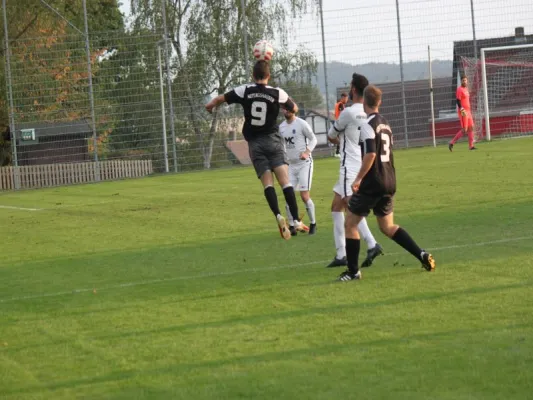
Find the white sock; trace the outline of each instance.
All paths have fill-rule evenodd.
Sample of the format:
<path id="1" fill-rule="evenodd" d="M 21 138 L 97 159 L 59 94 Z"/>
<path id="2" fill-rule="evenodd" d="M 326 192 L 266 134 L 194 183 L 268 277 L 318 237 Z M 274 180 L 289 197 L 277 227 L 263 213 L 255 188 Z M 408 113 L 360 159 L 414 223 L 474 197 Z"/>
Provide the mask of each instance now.
<path id="1" fill-rule="evenodd" d="M 368 226 L 366 218 L 363 218 L 358 225 L 358 230 L 361 236 L 367 244 L 368 249 L 370 249 L 376 246 L 376 241 L 371 232 Z"/>
<path id="2" fill-rule="evenodd" d="M 336 251 L 336 258 L 341 259 L 346 256 L 345 243 L 345 233 L 344 222 L 345 224 L 344 212 L 332 212 L 333 223 L 334 231 L 334 236 Z"/>
<path id="3" fill-rule="evenodd" d="M 290 212 L 290 209 L 287 203 L 286 205 L 286 209 L 288 222 L 290 226 L 294 226 L 294 220 Z"/>
<path id="4" fill-rule="evenodd" d="M 315 216 L 315 207 L 314 203 L 311 198 L 306 202 L 306 207 L 307 213 L 309 217 L 311 225 L 316 223 Z"/>

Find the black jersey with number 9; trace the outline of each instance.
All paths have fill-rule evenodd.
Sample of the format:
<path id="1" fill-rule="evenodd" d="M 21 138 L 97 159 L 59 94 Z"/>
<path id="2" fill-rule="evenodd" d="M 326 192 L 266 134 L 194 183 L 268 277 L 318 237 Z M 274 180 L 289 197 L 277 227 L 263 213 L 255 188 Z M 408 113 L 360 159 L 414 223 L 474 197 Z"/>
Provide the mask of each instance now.
<path id="1" fill-rule="evenodd" d="M 287 94 L 283 89 L 261 84 L 246 84 L 225 93 L 225 101 L 229 104 L 237 103 L 242 105 L 244 112 L 245 121 L 243 127 L 243 136 L 248 142 L 259 136 L 272 134 L 278 132 L 277 118 L 279 114 L 280 105 L 284 105 L 284 107 L 291 111 L 294 109 L 294 104 Z"/>
<path id="2" fill-rule="evenodd" d="M 370 195 L 393 195 L 396 191 L 396 182 L 394 162 L 392 149 L 393 141 L 392 131 L 386 119 L 377 113 L 369 115 L 366 123 L 361 126 L 360 144 L 362 148 L 362 152 L 363 158 L 371 146 L 372 148 L 371 153 L 375 148 L 376 157 L 372 167 L 363 179 L 360 185 L 359 192 Z M 370 147 L 367 141 L 374 141 Z"/>

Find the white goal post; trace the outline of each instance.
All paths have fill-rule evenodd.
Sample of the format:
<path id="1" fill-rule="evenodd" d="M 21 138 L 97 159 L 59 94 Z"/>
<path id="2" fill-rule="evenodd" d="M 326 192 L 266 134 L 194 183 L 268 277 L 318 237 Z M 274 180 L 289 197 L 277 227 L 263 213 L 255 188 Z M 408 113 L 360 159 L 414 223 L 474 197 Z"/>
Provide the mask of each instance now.
<path id="1" fill-rule="evenodd" d="M 485 124 L 486 140 L 491 141 L 490 111 L 489 92 L 487 72 L 487 64 L 501 68 L 509 68 L 518 69 L 522 68 L 525 72 L 520 71 L 516 74 L 527 75 L 522 79 L 527 79 L 528 83 L 532 85 L 530 90 L 529 107 L 523 110 L 518 111 L 519 115 L 532 112 L 531 107 L 533 107 L 533 81 L 529 80 L 529 76 L 533 77 L 533 44 L 524 44 L 522 45 L 517 45 L 483 48 L 481 50 L 481 70 L 483 101 L 483 107 Z M 509 52 L 523 49 L 527 51 L 520 53 L 511 54 L 508 59 L 500 58 L 490 59 L 490 53 L 499 52 Z M 505 88 L 502 82 L 502 90 L 510 90 L 513 88 Z M 525 59 L 521 56 L 526 55 Z M 495 74 L 499 74 L 498 70 Z"/>

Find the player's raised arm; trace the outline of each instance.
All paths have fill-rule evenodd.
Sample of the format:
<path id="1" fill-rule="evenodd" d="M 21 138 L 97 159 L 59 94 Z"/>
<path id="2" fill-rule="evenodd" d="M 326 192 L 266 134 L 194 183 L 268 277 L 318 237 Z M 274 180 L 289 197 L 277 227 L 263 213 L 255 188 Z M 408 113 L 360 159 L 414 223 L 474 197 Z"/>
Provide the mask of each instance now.
<path id="1" fill-rule="evenodd" d="M 224 103 L 226 101 L 225 99 L 225 95 L 220 95 L 214 98 L 209 102 L 205 105 L 205 109 L 210 113 L 212 113 L 213 109 Z"/>
<path id="2" fill-rule="evenodd" d="M 341 113 L 339 117 L 331 126 L 328 132 L 327 137 L 328 141 L 335 144 L 339 144 L 339 139 L 338 137 L 340 133 L 344 132 L 349 121 L 349 115 L 346 113 Z"/>
<path id="3" fill-rule="evenodd" d="M 208 112 L 211 113 L 213 109 L 219 106 L 224 103 L 231 104 L 237 103 L 241 103 L 244 97 L 244 93 L 247 85 L 243 85 L 236 88 L 216 97 L 204 106 Z"/>
<path id="4" fill-rule="evenodd" d="M 288 111 L 293 113 L 296 114 L 298 113 L 299 109 L 297 105 L 282 88 L 278 88 L 279 92 L 279 103 L 282 107 Z"/>

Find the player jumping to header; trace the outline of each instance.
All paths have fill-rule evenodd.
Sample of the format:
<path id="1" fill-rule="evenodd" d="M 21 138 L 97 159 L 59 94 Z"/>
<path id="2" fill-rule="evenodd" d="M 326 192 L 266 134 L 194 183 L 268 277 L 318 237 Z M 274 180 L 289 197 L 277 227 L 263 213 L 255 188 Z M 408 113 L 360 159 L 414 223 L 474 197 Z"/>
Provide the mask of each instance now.
<path id="1" fill-rule="evenodd" d="M 474 145 L 474 134 L 473 130 L 474 126 L 470 104 L 470 96 L 468 88 L 468 79 L 464 73 L 461 77 L 461 86 L 458 87 L 456 93 L 456 98 L 458 110 L 458 114 L 461 125 L 461 129 L 450 142 L 448 147 L 450 151 L 453 151 L 454 144 L 465 134 L 468 134 L 469 148 L 471 150 L 478 150 Z"/>
<path id="2" fill-rule="evenodd" d="M 350 199 L 346 221 L 346 245 L 348 269 L 339 276 L 339 281 L 347 281 L 361 279 L 361 273 L 359 269 L 358 260 L 360 248 L 360 238 L 357 225 L 373 210 L 381 231 L 419 260 L 427 271 L 433 271 L 436 265 L 432 255 L 422 250 L 404 229 L 394 224 L 393 215 L 393 198 L 396 191 L 396 182 L 394 162 L 392 148 L 393 141 L 391 129 L 384 117 L 379 114 L 382 94 L 380 89 L 370 84 L 364 91 L 364 108 L 368 116 L 367 122 L 361 126 L 361 134 L 360 139 L 364 154 L 361 168 L 351 186 L 354 193 Z"/>
<path id="3" fill-rule="evenodd" d="M 295 220 L 295 228 L 300 231 L 306 231 L 310 229 L 300 221 L 294 189 L 290 183 L 288 173 L 288 162 L 282 140 L 278 130 L 277 122 L 280 106 L 293 112 L 298 112 L 298 107 L 283 89 L 267 86 L 270 78 L 270 67 L 267 61 L 262 60 L 255 63 L 253 70 L 254 83 L 240 86 L 211 100 L 205 107 L 207 111 L 211 113 L 213 109 L 225 102 L 229 104 L 238 103 L 243 107 L 245 121 L 243 127 L 243 135 L 249 146 L 249 153 L 257 175 L 264 187 L 264 194 L 272 212 L 276 218 L 281 236 L 287 240 L 292 238 L 285 219 L 281 214 L 275 189 L 274 190 L 273 172 L 282 188 L 285 199 Z"/>
<path id="4" fill-rule="evenodd" d="M 317 139 L 312 129 L 306 121 L 300 118 L 296 117 L 294 113 L 288 110 L 283 110 L 284 115 L 286 120 L 280 124 L 279 130 L 281 135 L 284 140 L 289 164 L 289 178 L 291 183 L 295 190 L 300 192 L 300 196 L 306 207 L 307 213 L 310 219 L 309 234 L 316 234 L 315 206 L 310 196 L 310 192 L 313 174 L 313 165 L 312 152 L 317 143 Z M 291 235 L 294 236 L 297 234 L 290 208 L 287 203 L 286 206 Z"/>

